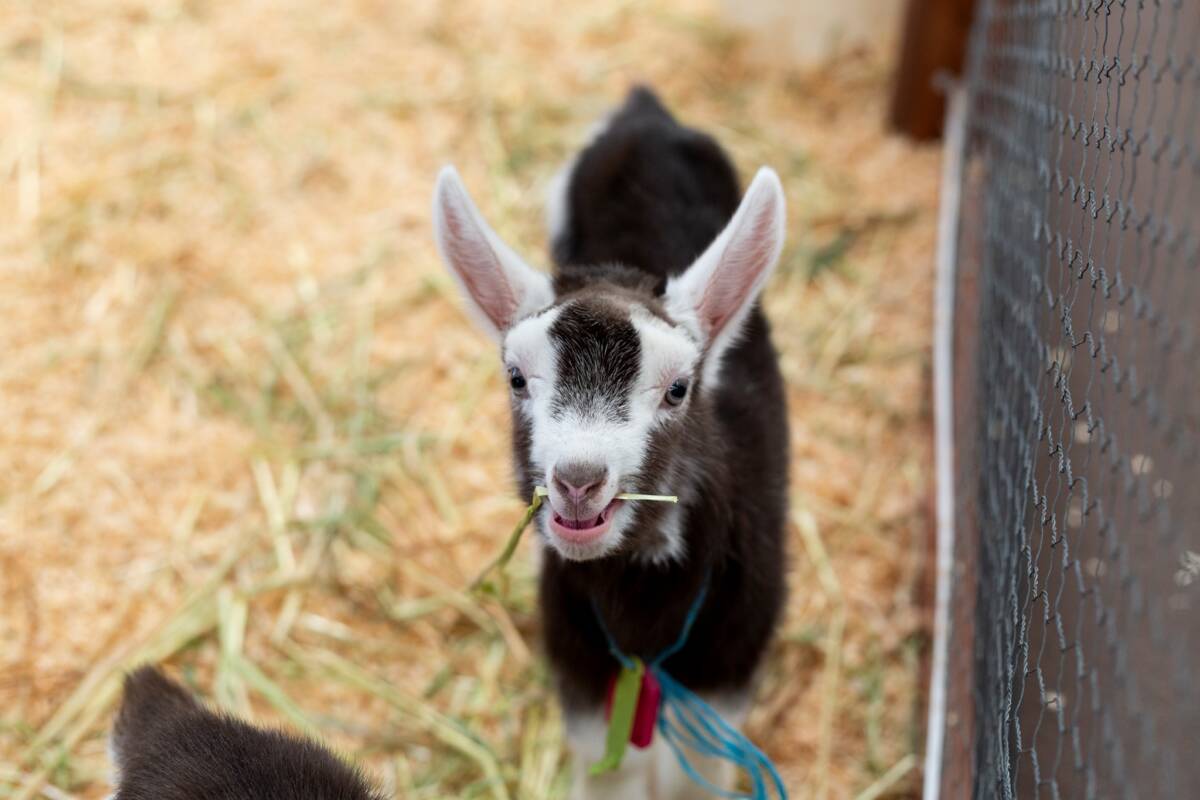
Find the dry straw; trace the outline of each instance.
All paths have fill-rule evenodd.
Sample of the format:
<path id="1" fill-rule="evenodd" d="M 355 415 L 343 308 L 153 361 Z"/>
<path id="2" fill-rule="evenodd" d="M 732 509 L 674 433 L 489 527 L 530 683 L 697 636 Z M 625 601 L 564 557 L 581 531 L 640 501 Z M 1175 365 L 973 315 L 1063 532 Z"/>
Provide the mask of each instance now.
<path id="1" fill-rule="evenodd" d="M 727 29 L 704 0 L 592 3 L 487 0 L 329 3 L 315 0 L 35 2 L 0 3 L 0 413 L 0 798 L 102 798 L 108 793 L 105 737 L 124 670 L 141 661 L 161 662 L 214 703 L 262 722 L 312 731 L 362 762 L 398 798 L 563 798 L 568 777 L 560 716 L 539 650 L 533 563 L 512 557 L 500 596 L 465 590 L 521 512 L 504 483 L 510 452 L 506 401 L 495 355 L 465 319 L 431 245 L 427 197 L 439 166 L 453 159 L 498 232 L 536 260 L 543 251 L 542 189 L 591 124 L 634 81 L 651 81 L 683 116 L 716 133 L 746 172 L 767 162 L 781 172 L 790 200 L 789 244 L 765 300 L 789 385 L 794 523 L 789 528 L 791 597 L 748 724 L 798 797 L 902 796 L 914 786 L 911 756 L 918 744 L 917 665 L 924 629 L 914 599 L 928 460 L 924 392 L 937 157 L 880 132 L 888 72 L 876 56 L 849 52 L 817 72 L 791 71 Z"/>

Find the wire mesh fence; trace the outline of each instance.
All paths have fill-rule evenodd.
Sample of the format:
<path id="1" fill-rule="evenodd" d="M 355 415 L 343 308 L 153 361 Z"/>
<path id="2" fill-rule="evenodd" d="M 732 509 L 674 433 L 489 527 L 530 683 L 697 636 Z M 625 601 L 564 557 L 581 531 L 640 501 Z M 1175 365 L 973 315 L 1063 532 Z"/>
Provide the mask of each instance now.
<path id="1" fill-rule="evenodd" d="M 982 0 L 977 10 L 967 74 L 967 137 L 958 241 L 956 320 L 957 575 L 950 652 L 971 652 L 961 706 L 951 715 L 969 764 L 962 792 L 978 798 L 1179 798 L 1200 796 L 1200 322 L 1200 5 L 1195 0 Z"/>

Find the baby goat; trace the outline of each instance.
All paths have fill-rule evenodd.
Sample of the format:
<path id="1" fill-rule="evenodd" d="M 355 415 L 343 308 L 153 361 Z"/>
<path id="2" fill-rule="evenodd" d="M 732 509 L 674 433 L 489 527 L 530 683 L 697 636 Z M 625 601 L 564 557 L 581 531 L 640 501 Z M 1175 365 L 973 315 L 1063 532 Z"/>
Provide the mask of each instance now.
<path id="1" fill-rule="evenodd" d="M 692 603 L 708 588 L 685 645 L 661 665 L 668 674 L 740 725 L 754 676 L 780 612 L 785 593 L 783 540 L 788 480 L 788 433 L 783 382 L 758 295 L 776 265 L 785 235 L 785 201 L 779 179 L 771 169 L 761 169 L 741 200 L 733 164 L 711 137 L 678 124 L 652 92 L 639 87 L 560 177 L 548 214 L 556 272 L 553 278 L 528 266 L 483 220 L 452 167 L 440 174 L 433 202 L 437 244 L 479 324 L 498 342 L 511 395 L 516 473 L 522 499 L 544 484 L 550 495 L 536 522 L 546 549 L 539 583 L 546 642 L 577 763 L 576 793 L 581 797 L 658 798 L 697 796 L 659 735 L 649 749 L 629 752 L 619 772 L 590 778 L 585 766 L 599 758 L 604 744 L 606 691 L 619 667 L 606 642 L 606 631 L 621 651 L 648 661 L 678 638 Z M 679 504 L 623 502 L 615 497 L 622 492 L 678 494 Z M 724 768 L 692 759 L 714 783 L 730 780 Z"/>
<path id="2" fill-rule="evenodd" d="M 128 676 L 111 741 L 119 786 L 112 800 L 346 800 L 383 800 L 383 795 L 369 787 L 361 775 L 318 744 L 277 731 L 261 730 L 235 719 L 206 710 L 185 689 L 153 668 L 143 667 Z"/>

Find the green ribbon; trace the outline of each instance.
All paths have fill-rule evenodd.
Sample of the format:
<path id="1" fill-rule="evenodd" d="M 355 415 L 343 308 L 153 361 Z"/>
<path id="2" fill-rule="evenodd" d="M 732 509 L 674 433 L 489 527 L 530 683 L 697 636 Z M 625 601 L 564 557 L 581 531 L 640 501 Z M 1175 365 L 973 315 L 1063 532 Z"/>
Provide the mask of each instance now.
<path id="1" fill-rule="evenodd" d="M 622 667 L 618 676 L 614 690 L 604 756 L 597 762 L 590 766 L 589 773 L 593 776 L 616 770 L 620 766 L 633 730 L 635 715 L 646 665 L 640 658 L 632 657 L 633 667 Z"/>

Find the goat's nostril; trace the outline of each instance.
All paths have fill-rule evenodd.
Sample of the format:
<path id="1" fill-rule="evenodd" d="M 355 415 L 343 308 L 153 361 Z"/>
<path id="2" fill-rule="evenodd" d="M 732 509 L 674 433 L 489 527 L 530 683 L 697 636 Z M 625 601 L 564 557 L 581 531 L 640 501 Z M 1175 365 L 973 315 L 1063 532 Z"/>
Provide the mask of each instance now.
<path id="1" fill-rule="evenodd" d="M 566 495 L 574 501 L 580 501 L 602 486 L 607 477 L 607 468 L 601 465 L 571 462 L 556 467 L 553 474 L 553 480 L 560 492 Z"/>
<path id="2" fill-rule="evenodd" d="M 582 489 L 562 479 L 556 474 L 553 479 L 556 487 L 561 494 L 573 500 L 578 500 L 582 495 Z"/>
<path id="3" fill-rule="evenodd" d="M 574 500 L 580 500 L 597 484 L 590 484 L 583 487 L 579 487 L 569 484 L 565 484 L 567 490 L 567 494 Z"/>

